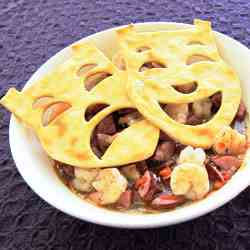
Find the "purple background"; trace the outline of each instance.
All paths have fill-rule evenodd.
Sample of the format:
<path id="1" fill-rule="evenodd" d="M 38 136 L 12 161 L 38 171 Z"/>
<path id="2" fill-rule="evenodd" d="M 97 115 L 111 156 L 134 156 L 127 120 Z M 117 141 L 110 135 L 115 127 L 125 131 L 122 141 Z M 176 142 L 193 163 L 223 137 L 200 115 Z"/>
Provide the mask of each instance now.
<path id="1" fill-rule="evenodd" d="M 11 156 L 8 141 L 8 132 L 9 114 L 1 108 L 0 113 L 0 249 L 26 249 L 71 249 L 97 250 L 134 249 L 204 249 L 218 250 L 223 249 L 250 249 L 250 192 L 249 188 L 231 202 L 212 213 L 196 220 L 178 225 L 159 229 L 141 230 L 120 230 L 95 225 L 77 220 L 58 211 L 39 198 L 25 183 L 17 171 Z M 73 0 L 0 0 L 0 92 L 2 96 L 9 87 L 14 86 L 20 89 L 39 66 L 58 51 L 73 42 L 87 35 L 115 26 L 133 22 L 156 21 L 171 21 L 192 23 L 193 18 L 200 18 L 212 20 L 214 29 L 226 33 L 250 47 L 250 4 L 248 0 L 243 1 L 229 0 L 218 1 L 210 0 L 196 0 L 192 1 L 176 0 L 127 1 L 117 0 L 111 1 Z"/>

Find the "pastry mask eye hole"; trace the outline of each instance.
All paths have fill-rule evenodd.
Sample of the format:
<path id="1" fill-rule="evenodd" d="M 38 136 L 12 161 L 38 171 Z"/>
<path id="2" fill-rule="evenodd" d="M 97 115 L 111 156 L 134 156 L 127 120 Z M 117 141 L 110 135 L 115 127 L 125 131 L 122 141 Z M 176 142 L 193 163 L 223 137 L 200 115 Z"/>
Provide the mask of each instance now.
<path id="1" fill-rule="evenodd" d="M 198 41 L 191 41 L 187 44 L 190 45 L 204 45 L 202 42 Z"/>
<path id="2" fill-rule="evenodd" d="M 109 106 L 109 105 L 101 103 L 96 103 L 98 104 L 93 104 L 88 107 L 85 112 L 85 120 L 88 121 L 95 115 L 101 111 Z"/>
<path id="3" fill-rule="evenodd" d="M 82 66 L 81 66 L 77 72 L 77 74 L 80 78 L 82 76 L 97 66 L 97 64 L 86 64 Z"/>
<path id="4" fill-rule="evenodd" d="M 173 86 L 173 87 L 175 90 L 184 94 L 189 94 L 193 92 L 197 89 L 197 85 L 198 86 L 196 82 L 192 82 L 190 83 L 189 83 L 181 85 Z"/>
<path id="5" fill-rule="evenodd" d="M 150 50 L 150 48 L 146 46 L 140 46 L 142 47 L 138 47 L 136 50 L 136 52 L 140 53 L 145 51 Z"/>
<path id="6" fill-rule="evenodd" d="M 93 88 L 99 83 L 105 79 L 111 76 L 111 74 L 106 72 L 99 72 L 94 74 L 93 74 L 89 76 L 85 79 L 85 86 L 86 90 L 90 91 Z"/>
<path id="7" fill-rule="evenodd" d="M 71 105 L 67 103 L 63 102 L 56 102 L 58 103 L 54 103 L 45 109 L 42 116 L 42 122 L 43 126 L 47 126 L 62 113 L 64 112 L 71 107 Z"/>
<path id="8" fill-rule="evenodd" d="M 208 57 L 203 55 L 196 54 L 194 55 L 189 56 L 186 62 L 187 65 L 191 65 L 191 64 L 203 61 L 211 61 L 211 62 L 215 60 L 212 60 L 212 59 Z"/>
<path id="9" fill-rule="evenodd" d="M 142 72 L 149 69 L 156 68 L 166 68 L 166 66 L 162 63 L 155 61 L 150 61 L 145 63 L 140 67 L 139 72 Z"/>
<path id="10" fill-rule="evenodd" d="M 42 96 L 40 97 L 39 97 L 34 101 L 32 105 L 33 109 L 41 108 L 45 108 L 47 106 L 53 101 L 53 97 L 51 96 Z"/>

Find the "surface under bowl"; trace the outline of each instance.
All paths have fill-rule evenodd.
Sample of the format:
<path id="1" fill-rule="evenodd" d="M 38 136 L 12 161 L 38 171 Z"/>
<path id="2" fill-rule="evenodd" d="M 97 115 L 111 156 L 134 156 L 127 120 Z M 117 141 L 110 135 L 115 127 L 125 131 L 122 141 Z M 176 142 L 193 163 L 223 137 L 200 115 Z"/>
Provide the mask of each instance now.
<path id="1" fill-rule="evenodd" d="M 211 211 L 221 206 L 232 199 L 249 185 L 250 181 L 250 163 L 247 159 L 244 165 L 225 186 L 216 192 L 211 193 L 206 199 L 191 204 L 171 211 L 155 214 L 130 214 L 112 211 L 96 207 L 91 204 L 84 201 L 70 191 L 57 177 L 52 167 L 52 163 L 48 158 L 33 133 L 12 116 L 9 129 L 10 145 L 14 160 L 19 171 L 30 187 L 43 199 L 53 206 L 68 214 L 89 222 L 116 227 L 133 228 L 147 228 L 165 226 L 182 222 L 198 217 Z M 250 94 L 249 82 L 250 74 L 250 53 L 248 49 L 238 42 L 220 33 L 215 32 L 217 43 L 221 53 L 226 61 L 236 70 L 240 77 L 243 90 L 243 98 L 250 111 L 250 103 L 248 97 Z M 89 41 L 93 43 L 109 57 L 116 51 L 117 45 L 115 34 L 115 29 L 110 29 L 82 39 L 82 41 Z M 29 86 L 34 80 L 39 78 L 50 71 L 54 66 L 69 58 L 71 53 L 69 46 L 59 52 L 40 67 L 27 83 L 25 87 Z M 169 29 L 176 29 L 190 27 L 187 24 L 156 22 L 149 23 L 135 24 L 138 31 L 153 31 Z M 249 151 L 246 158 L 248 159 Z"/>

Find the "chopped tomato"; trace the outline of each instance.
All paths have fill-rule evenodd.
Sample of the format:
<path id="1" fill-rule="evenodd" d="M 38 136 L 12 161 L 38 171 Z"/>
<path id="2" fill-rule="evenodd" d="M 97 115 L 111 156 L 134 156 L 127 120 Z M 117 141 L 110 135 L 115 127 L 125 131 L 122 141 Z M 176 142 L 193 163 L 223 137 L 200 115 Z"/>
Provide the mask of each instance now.
<path id="1" fill-rule="evenodd" d="M 170 178 L 171 174 L 172 171 L 170 167 L 166 166 L 168 167 L 166 167 L 159 172 L 159 174 L 162 178 L 163 176 L 163 179 L 167 179 Z"/>

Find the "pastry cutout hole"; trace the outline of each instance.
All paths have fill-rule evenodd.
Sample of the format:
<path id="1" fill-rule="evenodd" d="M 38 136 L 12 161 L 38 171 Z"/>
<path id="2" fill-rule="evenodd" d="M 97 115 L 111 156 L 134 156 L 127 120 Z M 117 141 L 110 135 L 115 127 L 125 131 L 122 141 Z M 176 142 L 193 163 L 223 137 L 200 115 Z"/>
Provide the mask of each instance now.
<path id="1" fill-rule="evenodd" d="M 86 64 L 82 66 L 81 66 L 77 72 L 77 75 L 80 77 L 84 75 L 88 72 L 93 69 L 98 65 L 96 64 Z"/>
<path id="2" fill-rule="evenodd" d="M 204 45 L 202 42 L 198 41 L 191 41 L 187 44 L 190 45 Z"/>
<path id="3" fill-rule="evenodd" d="M 222 95 L 221 92 L 218 92 L 216 93 L 210 97 L 212 104 L 212 112 L 215 113 L 220 109 L 222 99 Z"/>
<path id="4" fill-rule="evenodd" d="M 52 104 L 44 110 L 42 117 L 42 122 L 43 126 L 47 126 L 55 119 L 61 114 L 71 107 L 71 105 L 67 103 L 63 102 L 57 102 Z"/>
<path id="5" fill-rule="evenodd" d="M 174 120 L 180 123 L 185 124 L 186 124 L 188 118 L 189 112 L 189 105 L 187 104 L 162 104 L 160 105 L 164 112 L 166 112 L 168 116 L 169 116 Z"/>
<path id="6" fill-rule="evenodd" d="M 109 106 L 109 105 L 101 103 L 96 103 L 98 104 L 93 104 L 88 107 L 85 112 L 85 120 L 88 121 L 94 116 L 101 111 Z"/>
<path id="7" fill-rule="evenodd" d="M 99 83 L 105 79 L 111 76 L 111 74 L 106 72 L 99 72 L 94 74 L 93 74 L 89 76 L 85 79 L 85 86 L 86 90 L 90 91 L 93 88 Z"/>
<path id="8" fill-rule="evenodd" d="M 140 46 L 142 47 L 138 47 L 136 50 L 136 52 L 140 53 L 151 49 L 150 47 L 146 46 Z"/>
<path id="9" fill-rule="evenodd" d="M 162 63 L 155 61 L 149 61 L 151 62 L 147 62 L 142 65 L 139 70 L 139 72 L 142 72 L 149 69 L 156 68 L 166 68 L 166 66 Z"/>
<path id="10" fill-rule="evenodd" d="M 104 154 L 115 138 L 120 132 L 128 127 L 135 122 L 139 121 L 142 117 L 137 111 L 136 109 L 129 108 L 125 108 L 116 111 L 112 113 L 107 116 L 97 125 L 92 133 L 90 143 L 92 150 L 97 157 L 101 158 Z"/>
<path id="11" fill-rule="evenodd" d="M 51 96 L 43 96 L 39 97 L 34 101 L 32 105 L 33 109 L 44 108 L 50 104 L 53 100 L 53 97 Z"/>
<path id="12" fill-rule="evenodd" d="M 208 57 L 203 55 L 196 54 L 194 55 L 189 56 L 186 62 L 187 65 L 189 65 L 200 62 L 204 61 L 208 61 L 212 62 L 215 60 L 212 60 L 212 59 Z"/>
<path id="13" fill-rule="evenodd" d="M 197 89 L 198 86 L 196 82 L 190 82 L 192 83 L 188 83 L 180 85 L 173 86 L 174 89 L 179 92 L 185 94 L 189 94 L 193 92 Z"/>
<path id="14" fill-rule="evenodd" d="M 213 107 L 214 104 L 212 100 L 212 97 L 208 98 L 205 98 L 198 101 L 192 102 L 194 103 L 173 104 L 160 104 L 160 105 L 164 112 L 166 112 L 168 116 L 179 123 L 191 125 L 193 125 L 193 126 L 205 123 L 212 119 L 213 117 L 219 109 L 219 107 L 215 110 Z"/>

